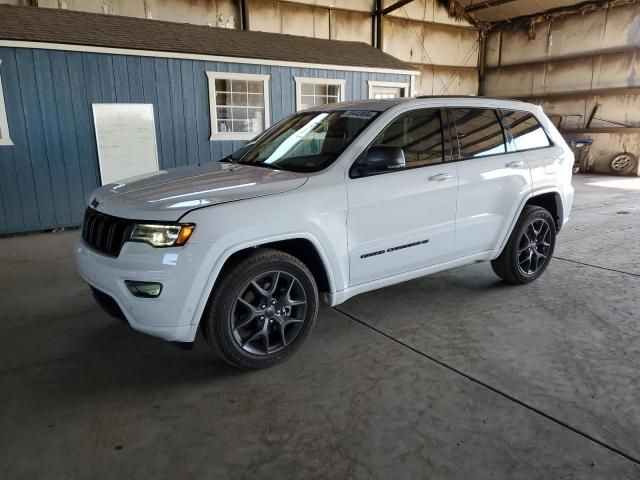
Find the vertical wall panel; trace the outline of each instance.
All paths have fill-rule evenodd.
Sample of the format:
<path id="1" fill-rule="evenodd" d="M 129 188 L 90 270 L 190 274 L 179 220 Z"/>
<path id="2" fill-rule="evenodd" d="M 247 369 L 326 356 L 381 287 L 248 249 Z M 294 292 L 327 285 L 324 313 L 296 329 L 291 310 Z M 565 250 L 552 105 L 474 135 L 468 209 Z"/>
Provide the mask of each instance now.
<path id="1" fill-rule="evenodd" d="M 198 145 L 198 165 L 211 161 L 209 134 L 210 134 L 209 96 L 205 62 L 195 60 L 192 64 L 192 73 L 194 88 L 195 108 L 196 130 L 196 141 Z"/>
<path id="2" fill-rule="evenodd" d="M 159 58 L 155 60 L 155 78 L 156 82 L 159 128 L 161 135 L 161 142 L 158 147 L 162 152 L 162 161 L 161 168 L 171 168 L 176 166 L 174 154 L 173 120 L 172 113 L 169 69 L 167 60 Z"/>
<path id="3" fill-rule="evenodd" d="M 197 124 L 196 103 L 194 83 L 192 61 L 182 63 L 181 74 L 183 118 L 183 128 L 185 137 L 186 151 L 185 164 L 196 165 L 199 163 L 199 146 L 197 137 L 198 135 Z"/>
<path id="4" fill-rule="evenodd" d="M 161 147 L 163 143 L 162 136 L 162 132 L 160 128 L 160 118 L 158 106 L 157 86 L 155 68 L 155 58 L 143 57 L 140 60 L 140 66 L 142 78 L 143 103 L 151 103 L 154 107 L 154 117 L 156 137 L 158 161 L 160 168 L 163 168 L 164 163 L 163 150 Z"/>
<path id="5" fill-rule="evenodd" d="M 67 187 L 66 171 L 64 163 L 57 115 L 58 109 L 56 102 L 56 96 L 51 94 L 53 87 L 53 79 L 51 69 L 51 52 L 40 50 L 34 50 L 34 66 L 40 113 L 43 129 L 45 149 L 45 157 L 47 162 L 57 225 L 70 225 L 71 217 Z"/>
<path id="6" fill-rule="evenodd" d="M 67 61 L 65 52 L 54 52 L 51 57 L 52 77 L 52 85 L 56 102 L 56 116 L 51 115 L 57 122 L 59 136 L 63 160 L 62 165 L 66 174 L 68 194 L 68 203 L 70 211 L 70 224 L 76 224 L 82 221 L 85 202 L 84 197 L 84 192 L 76 134 L 76 125 L 74 116 Z"/>
<path id="7" fill-rule="evenodd" d="M 34 58 L 32 50 L 17 49 L 16 54 L 21 98 L 25 119 L 26 130 L 35 187 L 35 191 L 40 222 L 46 225 L 58 225 L 55 215 L 54 200 L 52 190 L 52 178 L 50 173 L 46 155 L 46 145 L 44 141 L 44 136 L 34 66 Z M 5 96 L 10 95 L 5 92 Z"/>
<path id="8" fill-rule="evenodd" d="M 100 89 L 103 103 L 113 103 L 117 102 L 113 63 L 113 55 L 97 55 L 97 62 L 100 80 Z"/>
<path id="9" fill-rule="evenodd" d="M 190 63 L 189 60 L 168 59 L 169 86 L 169 90 L 171 101 L 171 113 L 173 131 L 174 153 L 174 166 L 183 166 L 187 165 L 187 156 L 185 129 L 185 123 L 182 92 L 181 65 Z"/>
<path id="10" fill-rule="evenodd" d="M 130 94 L 129 79 L 127 67 L 127 57 L 125 56 L 115 55 L 112 60 L 113 64 L 113 72 L 115 96 L 117 103 L 130 103 L 131 101 Z"/>
<path id="11" fill-rule="evenodd" d="M 3 84 L 6 111 L 8 119 L 13 146 L 0 146 L 0 184 L 2 188 L 3 215 L 5 220 L 5 231 L 13 231 L 39 224 L 39 216 L 35 202 L 25 202 L 24 200 L 35 198 L 35 191 L 26 136 L 24 118 L 18 79 L 17 68 L 13 49 L 0 49 L 0 74 Z"/>
<path id="12" fill-rule="evenodd" d="M 84 69 L 83 53 L 66 52 L 66 61 L 69 74 L 69 87 L 71 94 L 72 109 L 75 126 L 75 135 L 80 162 L 80 166 L 84 197 L 84 204 L 88 203 L 90 193 L 99 183 L 99 176 L 98 159 L 95 135 L 93 127 L 93 117 L 91 109 L 92 100 L 87 89 L 88 84 L 86 80 L 88 72 Z"/>
<path id="13" fill-rule="evenodd" d="M 141 59 L 140 57 L 126 56 L 126 73 L 128 82 L 130 103 L 144 103 L 144 93 L 142 76 Z"/>

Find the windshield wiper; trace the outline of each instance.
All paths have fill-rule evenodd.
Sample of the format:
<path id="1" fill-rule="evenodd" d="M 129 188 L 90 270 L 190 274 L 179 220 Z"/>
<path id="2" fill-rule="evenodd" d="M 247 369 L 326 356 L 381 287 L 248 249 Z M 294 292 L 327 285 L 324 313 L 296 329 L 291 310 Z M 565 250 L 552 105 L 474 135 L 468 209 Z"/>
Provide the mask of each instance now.
<path id="1" fill-rule="evenodd" d="M 243 165 L 255 166 L 256 167 L 267 168 L 275 170 L 288 171 L 292 171 L 285 168 L 278 166 L 266 163 L 260 162 L 236 162 Z"/>
<path id="2" fill-rule="evenodd" d="M 232 156 L 234 155 L 230 155 L 220 160 L 219 161 L 219 162 L 228 163 L 239 163 L 239 161 Z"/>

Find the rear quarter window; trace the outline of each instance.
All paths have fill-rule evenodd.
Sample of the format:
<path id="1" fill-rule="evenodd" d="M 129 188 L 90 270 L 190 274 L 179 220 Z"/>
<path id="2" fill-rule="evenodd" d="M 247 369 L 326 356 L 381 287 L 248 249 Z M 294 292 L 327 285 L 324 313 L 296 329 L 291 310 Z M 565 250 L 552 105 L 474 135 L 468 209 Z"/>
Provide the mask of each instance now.
<path id="1" fill-rule="evenodd" d="M 519 111 L 502 110 L 505 126 L 509 129 L 512 139 L 512 149 L 520 151 L 547 147 L 552 145 L 546 133 L 535 116 L 529 112 Z"/>

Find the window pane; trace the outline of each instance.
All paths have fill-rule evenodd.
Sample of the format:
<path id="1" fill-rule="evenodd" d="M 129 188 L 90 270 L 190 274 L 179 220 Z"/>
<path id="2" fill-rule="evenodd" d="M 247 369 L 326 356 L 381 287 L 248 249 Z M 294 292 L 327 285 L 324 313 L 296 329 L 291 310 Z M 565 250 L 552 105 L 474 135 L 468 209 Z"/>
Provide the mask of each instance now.
<path id="1" fill-rule="evenodd" d="M 307 83 L 303 83 L 301 86 L 301 94 L 304 95 L 313 95 L 314 91 L 314 86 L 311 84 Z"/>
<path id="2" fill-rule="evenodd" d="M 327 85 L 319 84 L 315 84 L 314 87 L 314 91 L 315 95 L 326 95 L 327 93 Z"/>
<path id="3" fill-rule="evenodd" d="M 317 106 L 323 105 L 327 103 L 327 97 L 325 96 L 316 96 L 314 99 L 314 105 Z"/>
<path id="4" fill-rule="evenodd" d="M 217 108 L 216 110 L 218 119 L 230 119 L 231 117 L 231 109 L 229 108 Z"/>
<path id="5" fill-rule="evenodd" d="M 231 95 L 226 93 L 217 93 L 216 96 L 216 105 L 220 106 L 227 105 L 231 105 Z"/>
<path id="6" fill-rule="evenodd" d="M 301 103 L 300 108 L 302 109 L 311 108 L 314 104 L 314 96 L 302 95 L 301 98 Z"/>
<path id="7" fill-rule="evenodd" d="M 229 120 L 220 120 L 217 122 L 217 126 L 218 132 L 223 133 L 227 133 L 232 131 L 231 126 L 231 121 Z"/>
<path id="8" fill-rule="evenodd" d="M 459 156 L 464 159 L 496 154 L 505 153 L 506 149 L 502 128 L 494 111 L 487 109 L 470 109 L 461 108 L 457 109 L 448 109 L 449 121 L 453 136 L 457 135 Z"/>
<path id="9" fill-rule="evenodd" d="M 232 96 L 232 102 L 233 106 L 246 106 L 247 104 L 247 94 L 245 93 L 233 93 Z"/>
<path id="10" fill-rule="evenodd" d="M 333 96 L 339 96 L 340 85 L 327 85 L 327 94 Z"/>
<path id="11" fill-rule="evenodd" d="M 394 120 L 376 140 L 375 144 L 389 145 L 403 147 L 407 167 L 414 167 L 434 164 L 442 162 L 443 156 L 443 144 L 440 114 L 439 110 L 427 109 L 407 113 Z"/>
<path id="12" fill-rule="evenodd" d="M 264 92 L 264 85 L 263 81 L 247 81 L 247 89 L 249 93 L 256 93 L 263 94 Z"/>
<path id="13" fill-rule="evenodd" d="M 245 133 L 249 132 L 248 125 L 248 121 L 246 120 L 235 120 L 234 118 L 233 123 L 233 132 L 244 133 Z"/>
<path id="14" fill-rule="evenodd" d="M 231 82 L 230 80 L 220 79 L 216 79 L 215 82 L 215 88 L 217 92 L 230 92 L 231 90 Z"/>
<path id="15" fill-rule="evenodd" d="M 535 148 L 541 148 L 550 146 L 549 140 L 544 130 L 539 123 L 535 116 L 528 112 L 510 111 L 502 111 L 506 123 L 512 135 L 516 150 L 525 150 Z"/>
<path id="16" fill-rule="evenodd" d="M 248 97 L 248 105 L 251 106 L 263 106 L 264 104 L 264 99 L 263 95 L 259 94 L 249 94 Z"/>
<path id="17" fill-rule="evenodd" d="M 249 118 L 248 113 L 246 108 L 234 108 L 233 111 L 233 118 L 234 120 L 239 119 L 244 119 L 242 120 Z"/>
<path id="18" fill-rule="evenodd" d="M 247 81 L 245 80 L 232 80 L 232 92 L 236 93 L 241 92 L 239 93 L 247 92 Z"/>

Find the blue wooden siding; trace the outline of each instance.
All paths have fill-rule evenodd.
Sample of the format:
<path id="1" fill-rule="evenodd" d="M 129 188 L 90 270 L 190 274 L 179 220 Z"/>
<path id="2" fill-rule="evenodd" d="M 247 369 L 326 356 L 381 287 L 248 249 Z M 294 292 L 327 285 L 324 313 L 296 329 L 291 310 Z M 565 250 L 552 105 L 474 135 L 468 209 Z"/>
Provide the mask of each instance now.
<path id="1" fill-rule="evenodd" d="M 409 75 L 402 75 L 257 65 L 32 49 L 0 47 L 0 77 L 3 87 L 12 146 L 0 146 L 0 234 L 80 225 L 88 196 L 99 184 L 100 178 L 91 104 L 96 103 L 150 103 L 154 105 L 159 162 L 161 168 L 200 164 L 221 159 L 243 145 L 240 141 L 209 141 L 210 133 L 209 90 L 206 71 L 270 74 L 269 91 L 271 124 L 295 111 L 295 76 L 346 79 L 345 100 L 368 98 L 368 79 L 409 83 Z"/>

